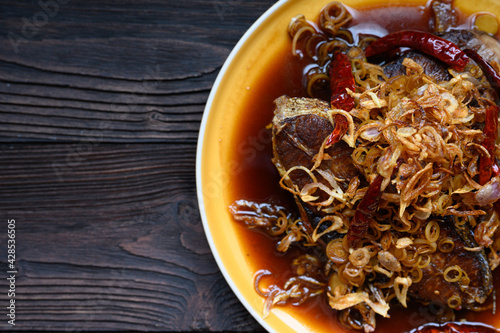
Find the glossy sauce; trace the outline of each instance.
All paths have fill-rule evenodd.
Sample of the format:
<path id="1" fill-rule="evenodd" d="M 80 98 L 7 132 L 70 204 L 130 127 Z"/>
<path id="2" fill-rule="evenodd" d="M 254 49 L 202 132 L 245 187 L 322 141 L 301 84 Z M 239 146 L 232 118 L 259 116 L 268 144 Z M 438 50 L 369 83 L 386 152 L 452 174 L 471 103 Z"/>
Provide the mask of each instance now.
<path id="1" fill-rule="evenodd" d="M 296 211 L 293 199 L 289 193 L 279 187 L 280 176 L 271 161 L 272 155 L 271 130 L 264 129 L 273 119 L 274 99 L 284 94 L 296 97 L 305 97 L 305 90 L 302 84 L 302 73 L 308 62 L 291 56 L 291 45 L 275 57 L 262 74 L 258 86 L 250 87 L 252 94 L 245 108 L 240 114 L 245 120 L 240 121 L 241 127 L 237 131 L 232 143 L 234 147 L 232 160 L 238 163 L 240 167 L 238 172 L 233 174 L 231 179 L 232 189 L 231 197 L 232 201 L 243 199 L 260 203 L 265 202 L 287 207 L 291 211 Z M 383 7 L 350 12 L 354 14 L 352 33 L 367 32 L 381 36 L 388 32 L 406 29 L 417 29 L 423 31 L 429 31 L 430 10 L 424 7 Z M 238 226 L 240 237 L 247 252 L 247 257 L 256 272 L 263 269 L 271 271 L 274 275 L 266 279 L 267 283 L 273 283 L 281 286 L 292 276 L 291 261 L 301 253 L 298 249 L 293 249 L 284 254 L 276 251 L 275 240 L 260 232 L 249 230 L 243 226 Z M 434 316 L 431 309 L 410 302 L 410 309 L 404 309 L 398 306 L 391 306 L 389 313 L 392 319 L 387 319 L 377 316 L 377 332 L 405 332 L 433 320 Z M 319 322 L 324 330 L 338 331 L 338 324 L 335 311 L 329 307 L 326 295 L 311 300 L 300 306 L 289 306 L 290 310 L 301 322 L 308 323 L 315 327 Z M 462 318 L 474 322 L 481 322 L 492 325 L 500 325 L 491 311 L 476 313 L 469 311 L 457 312 L 457 320 Z M 494 278 L 495 289 L 500 291 L 500 274 L 495 271 Z M 458 23 L 467 26 L 467 18 L 461 15 Z"/>

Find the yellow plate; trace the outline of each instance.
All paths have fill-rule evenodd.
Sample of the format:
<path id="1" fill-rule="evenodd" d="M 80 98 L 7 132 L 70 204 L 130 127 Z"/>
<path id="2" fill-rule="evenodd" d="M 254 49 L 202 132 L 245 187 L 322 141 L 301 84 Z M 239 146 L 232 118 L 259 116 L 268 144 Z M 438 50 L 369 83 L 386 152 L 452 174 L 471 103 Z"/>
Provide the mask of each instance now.
<path id="1" fill-rule="evenodd" d="M 231 205 L 229 181 L 234 174 L 235 165 L 230 159 L 234 129 L 242 111 L 244 102 L 251 92 L 247 88 L 255 85 L 260 73 L 273 58 L 273 54 L 283 49 L 290 40 L 286 29 L 291 18 L 300 13 L 304 14 L 309 19 L 315 19 L 321 8 L 329 2 L 328 0 L 291 0 L 278 2 L 262 15 L 243 36 L 227 59 L 216 80 L 208 100 L 202 120 L 198 143 L 196 173 L 197 181 L 197 189 L 200 211 L 205 231 L 212 251 L 219 267 L 231 288 L 242 303 L 261 325 L 270 332 L 322 332 L 324 325 L 318 325 L 313 318 L 309 321 L 297 320 L 287 308 L 274 308 L 266 319 L 262 319 L 263 298 L 257 295 L 253 286 L 254 270 L 246 258 L 245 250 L 238 238 L 238 232 L 227 208 Z M 466 14 L 483 11 L 491 12 L 500 17 L 500 0 L 455 0 L 455 5 Z M 388 2 L 381 0 L 344 0 L 344 4 L 351 7 L 377 6 Z M 394 4 L 426 5 L 426 1 L 413 0 L 390 1 Z"/>

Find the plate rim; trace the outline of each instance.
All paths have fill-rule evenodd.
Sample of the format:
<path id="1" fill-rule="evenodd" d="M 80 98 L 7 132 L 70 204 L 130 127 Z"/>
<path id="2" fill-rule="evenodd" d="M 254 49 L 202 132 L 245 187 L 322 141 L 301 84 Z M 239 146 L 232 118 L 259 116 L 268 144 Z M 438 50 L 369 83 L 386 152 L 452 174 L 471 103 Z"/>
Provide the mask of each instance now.
<path id="1" fill-rule="evenodd" d="M 261 25 L 266 20 L 281 7 L 292 0 L 279 0 L 265 11 L 245 32 L 235 45 L 226 59 L 213 84 L 204 109 L 197 141 L 196 160 L 196 190 L 200 215 L 207 240 L 213 256 L 221 273 L 233 292 L 245 308 L 260 325 L 270 333 L 277 333 L 265 320 L 260 314 L 256 312 L 241 293 L 226 269 L 222 269 L 224 266 L 218 250 L 214 242 L 208 222 L 204 204 L 202 182 L 202 165 L 203 147 L 206 127 L 213 102 L 219 87 L 228 69 L 234 61 L 234 59 L 253 34 Z"/>

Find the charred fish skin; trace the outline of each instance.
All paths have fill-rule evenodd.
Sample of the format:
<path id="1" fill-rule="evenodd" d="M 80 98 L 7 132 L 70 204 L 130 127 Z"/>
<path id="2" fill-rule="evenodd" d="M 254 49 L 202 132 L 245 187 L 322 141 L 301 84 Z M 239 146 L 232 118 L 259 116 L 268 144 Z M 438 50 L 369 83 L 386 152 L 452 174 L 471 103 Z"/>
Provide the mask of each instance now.
<path id="1" fill-rule="evenodd" d="M 403 65 L 403 61 L 405 58 L 409 58 L 413 60 L 422 67 L 425 74 L 433 78 L 438 82 L 450 80 L 452 77 L 448 71 L 447 67 L 437 60 L 431 57 L 416 51 L 410 51 L 399 58 L 384 65 L 384 74 L 389 78 L 397 76 L 406 74 L 406 69 Z"/>
<path id="2" fill-rule="evenodd" d="M 496 39 L 487 33 L 477 30 L 452 29 L 440 35 L 441 37 L 454 43 L 461 49 L 470 49 L 475 51 L 486 61 L 490 63 L 494 62 L 499 63 L 500 61 L 500 45 Z"/>
<path id="3" fill-rule="evenodd" d="M 476 52 L 489 63 L 500 63 L 500 46 L 496 40 L 488 34 L 480 31 L 474 30 L 452 29 L 437 35 L 455 44 L 461 49 L 470 49 Z M 425 74 L 436 80 L 436 82 L 449 81 L 452 77 L 448 70 L 448 66 L 436 59 L 416 51 L 410 51 L 384 65 L 384 74 L 388 77 L 392 77 L 405 74 L 406 70 L 403 65 L 403 61 L 406 57 L 412 59 L 422 67 Z"/>
<path id="4" fill-rule="evenodd" d="M 310 98 L 293 98 L 286 96 L 281 96 L 275 102 L 276 107 L 273 122 L 273 162 L 283 178 L 291 168 L 300 166 L 311 170 L 314 164 L 313 160 L 320 150 L 323 143 L 332 131 L 333 127 L 328 117 L 329 106 L 327 102 Z M 343 142 L 339 142 L 324 151 L 332 157 L 329 161 L 323 161 L 319 167 L 321 169 L 329 169 L 337 178 L 346 180 L 338 184 L 343 190 L 347 189 L 350 179 L 360 174 L 353 164 L 351 157 L 352 149 Z M 313 206 L 303 201 L 296 195 L 295 200 L 306 229 L 311 233 L 325 214 Z M 302 188 L 312 181 L 309 175 L 301 170 L 296 170 L 289 173 L 288 186 Z M 340 235 L 323 235 L 325 242 Z M 326 193 L 319 193 L 319 200 L 326 200 Z M 317 178 L 321 181 L 321 177 L 317 174 Z"/>
<path id="5" fill-rule="evenodd" d="M 273 120 L 273 143 L 274 161 L 282 177 L 291 167 L 302 166 L 309 169 L 314 165 L 313 158 L 318 154 L 325 139 L 331 134 L 333 127 L 328 117 L 329 106 L 327 102 L 310 98 L 291 98 L 287 96 L 281 96 L 276 101 L 275 116 Z M 350 179 L 360 174 L 352 162 L 351 155 L 353 150 L 342 141 L 324 151 L 330 155 L 332 159 L 327 161 L 323 161 L 319 168 L 331 170 L 337 178 L 346 180 L 338 184 L 346 190 Z M 290 177 L 293 183 L 300 187 L 310 182 L 310 177 L 302 173 L 292 173 Z"/>
<path id="6" fill-rule="evenodd" d="M 453 307 L 469 309 L 475 305 L 484 303 L 493 290 L 492 274 L 484 250 L 479 250 L 470 230 L 466 225 L 458 227 L 451 216 L 446 216 L 439 221 L 440 231 L 440 236 L 437 243 L 444 239 L 453 241 L 453 251 L 443 252 L 439 248 L 434 252 L 428 254 L 430 258 L 429 264 L 422 268 L 422 277 L 420 281 L 412 284 L 408 291 L 409 298 L 422 303 L 432 303 L 448 307 L 451 303 Z"/>

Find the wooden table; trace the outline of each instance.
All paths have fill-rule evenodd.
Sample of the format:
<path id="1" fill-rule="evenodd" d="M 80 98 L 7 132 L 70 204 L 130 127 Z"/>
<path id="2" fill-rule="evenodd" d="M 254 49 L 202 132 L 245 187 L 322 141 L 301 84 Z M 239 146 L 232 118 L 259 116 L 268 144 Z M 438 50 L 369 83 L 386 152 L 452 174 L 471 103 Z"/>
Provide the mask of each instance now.
<path id="1" fill-rule="evenodd" d="M 46 0 L 8 1 L 0 0 L 0 161 L 1 267 L 0 329 L 43 330 L 260 331 L 260 327 L 239 302 L 223 278 L 210 252 L 199 216 L 195 186 L 195 156 L 199 126 L 207 97 L 218 72 L 232 48 L 247 29 L 275 1 L 211 0 Z M 15 229 L 15 264 L 9 269 L 7 255 L 8 232 Z M 8 324 L 8 307 L 11 299 L 15 300 L 15 327 Z M 15 296 L 8 296 L 9 281 L 14 275 Z"/>

